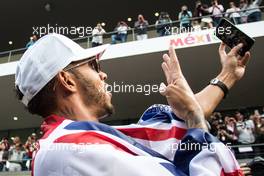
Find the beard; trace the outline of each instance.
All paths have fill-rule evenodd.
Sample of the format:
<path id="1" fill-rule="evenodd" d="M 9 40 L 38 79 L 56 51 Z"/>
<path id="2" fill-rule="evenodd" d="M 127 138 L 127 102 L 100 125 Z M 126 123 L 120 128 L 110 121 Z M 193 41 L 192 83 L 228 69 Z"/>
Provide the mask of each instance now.
<path id="1" fill-rule="evenodd" d="M 75 71 L 75 75 L 78 80 L 79 85 L 82 96 L 81 96 L 83 101 L 86 106 L 91 107 L 95 114 L 97 118 L 97 119 L 101 119 L 105 117 L 110 116 L 114 113 L 114 106 L 112 105 L 110 97 L 107 98 L 107 94 L 104 88 L 105 87 L 96 86 L 96 84 L 80 73 L 81 72 Z"/>

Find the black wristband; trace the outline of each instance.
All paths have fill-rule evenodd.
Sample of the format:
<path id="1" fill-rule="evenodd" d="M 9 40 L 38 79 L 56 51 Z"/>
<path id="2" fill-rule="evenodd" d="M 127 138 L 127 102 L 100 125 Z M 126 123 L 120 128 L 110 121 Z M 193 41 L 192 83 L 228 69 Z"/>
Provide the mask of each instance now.
<path id="1" fill-rule="evenodd" d="M 218 79 L 216 78 L 215 78 L 210 81 L 210 85 L 218 86 L 223 92 L 224 94 L 224 98 L 226 98 L 228 94 L 229 90 L 227 86 L 222 82 Z"/>

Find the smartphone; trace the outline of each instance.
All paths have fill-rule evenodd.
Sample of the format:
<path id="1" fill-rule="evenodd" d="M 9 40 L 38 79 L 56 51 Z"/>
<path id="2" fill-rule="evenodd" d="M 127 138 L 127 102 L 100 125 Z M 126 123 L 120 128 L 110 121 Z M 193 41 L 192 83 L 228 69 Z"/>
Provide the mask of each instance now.
<path id="1" fill-rule="evenodd" d="M 239 29 L 233 24 L 231 22 L 224 18 L 223 17 L 216 28 L 216 30 L 215 35 L 221 40 L 228 46 L 231 48 L 232 48 L 239 44 L 239 43 L 243 43 L 243 47 L 239 50 L 238 54 L 241 56 L 244 56 L 246 52 L 250 50 L 254 44 L 255 42 L 255 40 L 243 32 Z"/>

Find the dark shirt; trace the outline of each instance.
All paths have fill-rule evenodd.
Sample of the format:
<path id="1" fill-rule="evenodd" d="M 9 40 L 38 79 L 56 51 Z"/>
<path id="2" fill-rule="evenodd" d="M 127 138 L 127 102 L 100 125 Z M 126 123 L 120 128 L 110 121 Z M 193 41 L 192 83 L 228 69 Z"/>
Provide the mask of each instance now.
<path id="1" fill-rule="evenodd" d="M 143 20 L 145 21 L 136 21 L 134 26 L 137 34 L 139 35 L 146 34 L 147 34 L 147 28 L 149 24 L 147 20 Z"/>

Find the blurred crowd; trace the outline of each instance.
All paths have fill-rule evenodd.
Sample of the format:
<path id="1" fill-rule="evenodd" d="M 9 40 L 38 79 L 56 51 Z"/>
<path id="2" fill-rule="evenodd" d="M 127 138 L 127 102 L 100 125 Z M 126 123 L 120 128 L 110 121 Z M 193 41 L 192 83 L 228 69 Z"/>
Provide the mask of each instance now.
<path id="1" fill-rule="evenodd" d="M 259 110 L 255 110 L 251 112 L 247 110 L 231 112 L 232 113 L 225 113 L 216 112 L 209 118 L 210 130 L 212 134 L 216 136 L 224 143 L 230 143 L 234 145 L 259 143 L 263 143 L 264 141 L 264 107 L 261 111 Z"/>
<path id="2" fill-rule="evenodd" d="M 190 32 L 194 30 L 201 29 L 206 29 L 216 27 L 222 17 L 228 18 L 229 20 L 235 24 L 239 24 L 253 22 L 261 21 L 262 14 L 260 7 L 262 0 L 249 0 L 229 1 L 229 7 L 225 7 L 222 5 L 220 0 L 213 0 L 208 4 L 200 0 L 197 0 L 194 4 L 194 11 L 189 10 L 190 8 L 186 5 L 182 6 L 177 19 L 171 19 L 169 13 L 164 11 L 159 13 L 154 14 L 159 17 L 158 18 L 155 24 L 156 31 L 158 36 L 165 36 L 170 35 L 175 32 L 172 28 L 179 28 L 176 33 L 185 32 Z M 127 36 L 130 29 L 129 25 L 124 21 L 119 21 L 111 34 L 111 43 L 115 44 L 118 42 L 122 43 L 127 41 Z M 135 36 L 137 40 L 144 40 L 148 38 L 148 32 L 149 23 L 142 14 L 139 14 L 137 19 L 134 23 L 134 28 Z M 103 36 L 106 32 L 101 23 L 98 23 L 92 32 L 92 48 L 103 44 Z M 26 48 L 32 46 L 37 40 L 37 35 L 30 36 L 30 41 L 27 43 Z M 173 21 L 178 21 L 180 22 L 174 25 Z M 132 21 L 131 17 L 128 21 Z"/>
<path id="3" fill-rule="evenodd" d="M 12 137 L 11 140 L 10 140 L 6 137 L 3 138 L 0 144 L 0 171 L 17 171 L 30 170 L 32 157 L 33 156 L 35 151 L 36 151 L 36 143 L 37 139 L 35 133 L 32 133 L 27 139 L 27 140 L 24 144 L 20 139 L 20 137 L 16 136 L 17 137 Z M 9 141 L 12 141 L 10 145 Z"/>
<path id="4" fill-rule="evenodd" d="M 239 24 L 253 22 L 261 21 L 261 16 L 262 16 L 260 8 L 259 9 L 262 0 L 241 0 L 236 5 L 236 2 L 232 1 L 229 2 L 229 7 L 225 7 L 217 0 L 212 0 L 210 5 L 203 2 L 199 0 L 195 2 L 195 9 L 193 12 L 189 10 L 188 6 L 184 4 L 181 8 L 181 12 L 178 15 L 178 19 L 176 19 L 180 21 L 180 30 L 177 32 L 186 32 L 184 31 L 190 32 L 194 29 L 208 29 L 217 26 L 223 17 L 227 18 L 235 24 Z M 159 14 L 159 18 L 156 22 L 156 26 L 157 32 L 159 36 L 163 36 L 170 35 L 172 31 L 172 24 L 172 20 L 170 19 L 170 15 L 166 12 L 162 12 Z"/>

